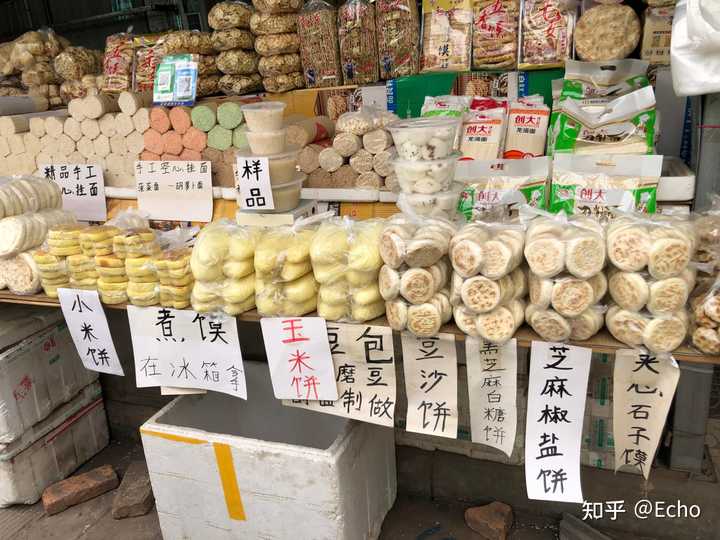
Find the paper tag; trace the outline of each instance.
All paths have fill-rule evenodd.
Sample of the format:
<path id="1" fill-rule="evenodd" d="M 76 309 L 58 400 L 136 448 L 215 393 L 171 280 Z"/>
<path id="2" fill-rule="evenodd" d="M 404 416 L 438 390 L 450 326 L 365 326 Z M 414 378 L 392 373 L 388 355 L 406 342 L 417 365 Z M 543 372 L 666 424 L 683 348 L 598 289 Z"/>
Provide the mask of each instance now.
<path id="1" fill-rule="evenodd" d="M 517 427 L 517 344 L 515 339 L 510 340 L 505 345 L 499 346 L 478 338 L 466 337 L 466 359 L 472 442 L 479 443 L 499 449 L 510 457 L 513 450 Z"/>
<path id="2" fill-rule="evenodd" d="M 76 348 L 84 366 L 89 370 L 123 376 L 124 372 L 120 363 L 109 329 L 105 313 L 100 301 L 97 291 L 58 288 L 58 294 L 62 311 Z"/>
<path id="3" fill-rule="evenodd" d="M 580 453 L 587 388 L 592 350 L 563 344 L 533 341 L 531 345 L 531 353 L 525 447 L 525 470 L 528 499 L 573 502 L 579 503 L 583 501 L 580 473 Z"/>
<path id="4" fill-rule="evenodd" d="M 441 334 L 427 338 L 419 338 L 407 332 L 402 332 L 403 362 L 406 392 L 408 403 L 406 426 L 407 431 L 451 438 L 457 438 L 458 413 L 457 402 L 457 357 L 455 345 L 455 336 L 451 334 Z"/>
<path id="5" fill-rule="evenodd" d="M 272 210 L 275 208 L 269 172 L 269 161 L 267 157 L 257 157 L 247 158 L 237 157 L 236 168 L 235 174 L 238 206 L 242 209 L 251 210 Z"/>
<path id="6" fill-rule="evenodd" d="M 80 164 L 58 163 L 56 164 L 41 164 L 40 168 L 43 172 L 45 178 L 53 181 L 61 187 L 63 209 L 71 211 L 79 221 L 107 221 L 107 212 L 104 187 L 104 180 L 102 168 L 94 164 Z"/>
<path id="7" fill-rule="evenodd" d="M 211 165 L 210 161 L 135 161 L 135 173 L 138 205 L 140 210 L 147 213 L 150 219 L 177 221 L 187 221 L 208 222 L 212 220 L 213 208 Z"/>
<path id="8" fill-rule="evenodd" d="M 178 310 L 161 307 L 142 308 L 128 305 L 127 309 L 134 354 L 137 387 L 168 386 L 214 390 L 247 400 L 247 394 L 242 354 L 240 349 L 236 321 L 234 317 L 219 317 L 202 314 L 189 310 Z"/>
<path id="9" fill-rule="evenodd" d="M 334 367 L 329 345 L 325 319 L 317 317 L 281 317 L 277 318 L 261 318 L 261 325 L 274 393 L 277 399 L 300 399 L 313 401 L 338 399 L 338 391 L 334 374 Z"/>
<path id="10" fill-rule="evenodd" d="M 335 401 L 285 400 L 284 405 L 298 407 L 366 422 L 393 427 L 396 398 L 396 386 L 395 363 L 392 331 L 389 327 L 369 326 L 358 324 L 344 324 L 328 322 L 327 327 L 328 340 L 333 361 L 339 398 Z"/>
<path id="11" fill-rule="evenodd" d="M 187 105 L 193 105 L 196 97 L 198 69 L 198 65 L 191 54 L 165 55 L 156 69 L 153 88 L 153 104 L 170 106 Z"/>
<path id="12" fill-rule="evenodd" d="M 613 380 L 613 432 L 615 448 L 615 471 L 629 468 L 641 472 L 647 481 L 680 376 L 680 371 L 672 355 L 657 356 L 638 350 L 620 350 L 616 352 Z"/>

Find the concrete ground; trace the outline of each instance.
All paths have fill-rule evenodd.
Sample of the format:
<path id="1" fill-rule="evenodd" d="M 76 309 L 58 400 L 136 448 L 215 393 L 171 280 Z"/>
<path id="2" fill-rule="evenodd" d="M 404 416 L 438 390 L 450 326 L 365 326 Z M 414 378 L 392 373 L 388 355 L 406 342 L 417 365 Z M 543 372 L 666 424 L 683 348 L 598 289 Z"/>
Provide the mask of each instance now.
<path id="1" fill-rule="evenodd" d="M 513 506 L 516 520 L 509 540 L 550 540 L 558 537 L 558 521 L 563 510 L 577 513 L 576 505 L 543 504 L 526 500 L 522 467 L 512 467 L 441 452 L 428 452 L 406 447 L 398 447 L 398 499 L 383 524 L 380 540 L 477 540 L 481 538 L 465 525 L 463 515 L 466 508 L 474 504 L 484 504 L 496 498 Z M 655 468 L 649 485 L 644 487 L 635 476 L 583 468 L 583 484 L 586 497 L 593 500 L 631 499 L 640 495 L 661 500 L 680 498 L 687 502 L 700 504 L 703 510 L 702 519 L 695 523 L 681 520 L 650 520 L 643 522 L 625 519 L 614 523 L 598 523 L 593 525 L 608 527 L 602 530 L 615 540 L 648 538 L 689 539 L 719 538 L 720 494 L 714 473 L 710 478 L 695 478 L 691 475 Z M 115 521 L 110 514 L 114 495 L 112 491 L 53 516 L 46 516 L 41 504 L 0 509 L 0 540 L 162 540 L 155 508 L 146 516 Z M 81 468 L 80 473 L 104 464 L 112 464 L 121 477 L 131 461 L 143 458 L 142 447 L 134 442 L 113 443 Z M 720 420 L 711 420 L 708 426 L 707 447 L 714 463 L 720 463 Z"/>

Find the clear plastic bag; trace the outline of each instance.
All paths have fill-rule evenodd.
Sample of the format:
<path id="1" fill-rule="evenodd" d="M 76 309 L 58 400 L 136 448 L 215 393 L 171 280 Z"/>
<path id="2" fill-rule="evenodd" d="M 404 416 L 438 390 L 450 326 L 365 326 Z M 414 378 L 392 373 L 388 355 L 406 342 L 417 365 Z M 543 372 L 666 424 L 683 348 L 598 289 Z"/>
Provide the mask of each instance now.
<path id="1" fill-rule="evenodd" d="M 637 272 L 622 271 L 613 269 L 608 274 L 608 290 L 613 301 L 622 309 L 639 312 L 645 310 L 654 316 L 671 314 L 684 309 L 688 299 L 696 284 L 696 272 L 693 266 L 689 266 L 679 275 L 662 279 L 654 279 L 647 271 Z"/>
<path id="2" fill-rule="evenodd" d="M 526 262 L 533 273 L 543 278 L 552 278 L 563 272 L 567 272 L 581 279 L 587 279 L 601 272 L 606 264 L 606 245 L 604 228 L 595 220 L 581 216 L 567 216 L 563 213 L 552 215 L 543 211 L 523 206 L 520 210 L 520 219 L 527 224 L 527 229 L 524 253 Z M 535 219 L 528 220 L 529 216 Z"/>
<path id="3" fill-rule="evenodd" d="M 300 53 L 306 85 L 309 88 L 341 85 L 343 80 L 339 50 L 337 26 L 337 11 L 334 5 L 323 0 L 310 0 L 303 7 L 297 18 L 297 32 L 300 39 Z"/>
<path id="4" fill-rule="evenodd" d="M 383 225 L 382 220 L 371 220 L 356 222 L 347 218 L 337 218 L 322 223 L 315 234 L 310 247 L 310 255 L 315 279 L 319 285 L 317 305 L 318 315 L 329 320 L 342 320 L 354 322 L 362 322 L 373 319 L 385 313 L 385 305 L 378 288 L 378 273 L 382 264 L 379 252 L 379 238 Z"/>
<path id="5" fill-rule="evenodd" d="M 522 19 L 522 47 L 520 63 L 520 68 L 524 65 L 551 67 L 561 65 L 572 56 L 573 31 L 575 23 L 577 6 L 575 2 L 567 2 L 563 0 L 523 0 Z"/>
<path id="6" fill-rule="evenodd" d="M 523 261 L 523 251 L 525 239 L 525 231 L 523 225 L 516 221 L 496 222 L 498 223 L 478 222 L 470 223 L 460 228 L 450 241 L 449 248 L 449 258 L 455 272 L 464 279 L 470 278 L 477 275 L 481 275 L 489 279 L 498 280 L 518 268 Z"/>
<path id="7" fill-rule="evenodd" d="M 684 342 L 689 329 L 689 317 L 684 309 L 675 313 L 655 316 L 646 311 L 638 312 L 623 309 L 615 305 L 611 305 L 606 314 L 606 325 L 613 337 L 631 347 L 644 348 L 655 354 L 669 353 L 678 348 Z"/>
<path id="8" fill-rule="evenodd" d="M 720 326 L 720 279 L 716 278 L 713 283 L 706 287 L 699 287 L 690 302 L 690 315 L 691 320 L 690 339 L 691 345 L 706 354 L 720 354 L 720 334 L 717 330 Z"/>
<path id="9" fill-rule="evenodd" d="M 434 3 L 429 0 L 423 0 L 422 51 L 421 71 L 425 72 L 444 71 L 469 71 L 471 67 L 471 57 L 473 14 L 471 2 L 466 0 L 457 3 L 449 2 Z"/>
<path id="10" fill-rule="evenodd" d="M 340 60 L 343 73 L 343 80 L 346 85 L 355 84 L 359 85 L 377 82 L 379 77 L 378 70 L 378 62 L 377 41 L 375 21 L 375 7 L 366 0 L 348 0 L 338 8 L 338 37 Z"/>
<path id="11" fill-rule="evenodd" d="M 387 220 L 380 238 L 380 254 L 385 264 L 394 269 L 398 269 L 404 265 L 418 268 L 431 266 L 445 256 L 448 252 L 451 239 L 457 230 L 455 225 L 449 220 L 430 218 L 425 219 L 415 218 L 404 214 L 394 216 Z"/>
<path id="12" fill-rule="evenodd" d="M 108 93 L 118 93 L 132 89 L 132 84 L 134 61 L 135 56 L 133 36 L 129 33 L 124 33 L 112 34 L 106 38 L 105 52 L 103 59 L 103 65 L 104 83 L 101 91 Z"/>
<path id="13" fill-rule="evenodd" d="M 375 2 L 376 10 L 377 38 L 380 73 L 380 79 L 392 79 L 417 74 L 419 67 L 419 53 L 418 49 L 419 35 L 419 18 L 416 0 L 378 0 Z"/>
<path id="14" fill-rule="evenodd" d="M 489 69 L 506 69 L 514 67 L 517 62 L 517 50 L 518 44 L 520 0 L 501 0 L 493 2 L 479 2 L 473 4 L 473 48 L 472 65 L 474 70 Z"/>

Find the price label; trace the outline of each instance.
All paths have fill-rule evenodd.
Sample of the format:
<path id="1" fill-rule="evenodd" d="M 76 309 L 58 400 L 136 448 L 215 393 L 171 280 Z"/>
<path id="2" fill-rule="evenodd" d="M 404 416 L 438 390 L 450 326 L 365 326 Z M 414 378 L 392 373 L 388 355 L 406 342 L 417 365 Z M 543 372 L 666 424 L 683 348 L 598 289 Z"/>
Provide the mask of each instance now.
<path id="1" fill-rule="evenodd" d="M 269 161 L 267 157 L 237 157 L 235 175 L 238 205 L 241 209 L 250 210 L 272 210 L 275 208 L 269 172 Z"/>
<path id="2" fill-rule="evenodd" d="M 104 180 L 102 168 L 94 164 L 52 163 L 54 164 L 41 164 L 40 168 L 43 172 L 45 178 L 53 181 L 59 185 L 62 195 L 63 209 L 73 212 L 76 218 L 81 221 L 105 221 L 107 217 L 107 212 L 104 187 Z"/>
<path id="3" fill-rule="evenodd" d="M 275 398 L 295 400 L 299 399 L 313 401 L 338 399 L 338 392 L 325 319 L 316 317 L 261 318 L 261 325 Z"/>
<path id="4" fill-rule="evenodd" d="M 150 219 L 177 221 L 189 221 L 208 222 L 212 220 L 213 208 L 211 165 L 210 161 L 135 161 L 135 173 L 138 205 L 140 210 L 148 213 Z"/>
<path id="5" fill-rule="evenodd" d="M 134 306 L 127 306 L 135 362 L 136 382 L 137 387 L 168 386 L 184 388 L 198 388 L 226 393 L 243 399 L 247 398 L 245 375 L 235 319 L 231 317 L 215 318 L 189 310 L 178 310 L 161 307 L 142 308 Z"/>
<path id="6" fill-rule="evenodd" d="M 97 291 L 58 288 L 58 294 L 62 311 L 76 348 L 84 366 L 89 370 L 116 375 L 124 375 L 110 332 L 105 314 Z"/>

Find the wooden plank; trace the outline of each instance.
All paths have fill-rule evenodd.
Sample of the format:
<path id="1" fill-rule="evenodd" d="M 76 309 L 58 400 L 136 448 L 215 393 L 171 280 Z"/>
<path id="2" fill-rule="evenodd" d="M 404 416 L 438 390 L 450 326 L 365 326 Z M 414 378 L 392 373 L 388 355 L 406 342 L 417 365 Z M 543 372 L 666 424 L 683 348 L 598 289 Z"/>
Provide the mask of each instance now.
<path id="1" fill-rule="evenodd" d="M 570 344 L 589 348 L 598 353 L 613 354 L 620 349 L 628 349 L 629 347 L 613 338 L 606 329 L 602 330 L 588 341 L 570 342 Z M 12 294 L 5 291 L 0 291 L 0 302 L 41 306 L 56 307 L 60 305 L 58 300 L 50 298 L 43 294 L 22 296 Z M 676 360 L 697 363 L 720 365 L 720 356 L 714 356 L 705 354 L 683 345 L 672 353 Z M 532 341 L 544 341 L 529 327 L 523 325 L 515 334 L 519 347 L 530 347 Z M 452 323 L 442 327 L 440 332 L 453 334 L 462 341 L 467 336 Z M 249 322 L 259 322 L 261 317 L 255 309 L 237 316 L 238 320 Z M 366 324 L 378 326 L 388 326 L 386 317 L 380 317 Z M 103 305 L 107 308 L 123 310 L 127 308 L 125 303 L 115 305 Z"/>

